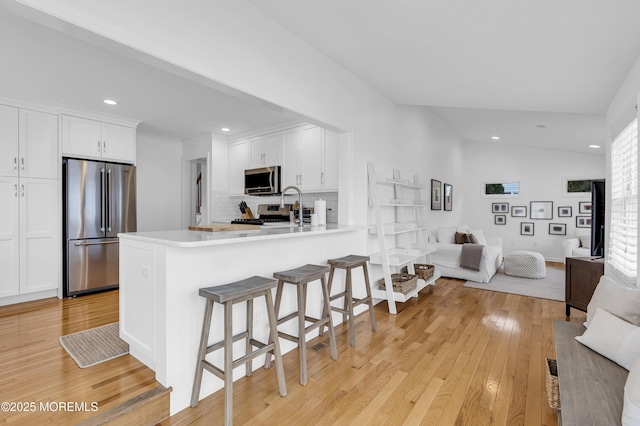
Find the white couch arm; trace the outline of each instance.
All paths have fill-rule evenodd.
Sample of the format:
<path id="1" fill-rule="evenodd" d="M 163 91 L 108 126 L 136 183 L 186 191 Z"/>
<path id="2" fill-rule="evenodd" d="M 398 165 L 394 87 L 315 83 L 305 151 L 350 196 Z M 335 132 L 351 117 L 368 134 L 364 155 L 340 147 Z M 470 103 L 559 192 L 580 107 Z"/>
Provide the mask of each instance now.
<path id="1" fill-rule="evenodd" d="M 573 255 L 573 250 L 580 247 L 580 239 L 578 238 L 568 238 L 570 239 L 565 239 L 562 243 L 564 255 L 565 258 L 574 256 Z"/>
<path id="2" fill-rule="evenodd" d="M 500 237 L 489 236 L 485 236 L 486 241 L 488 246 L 497 246 L 502 247 L 502 238 Z"/>

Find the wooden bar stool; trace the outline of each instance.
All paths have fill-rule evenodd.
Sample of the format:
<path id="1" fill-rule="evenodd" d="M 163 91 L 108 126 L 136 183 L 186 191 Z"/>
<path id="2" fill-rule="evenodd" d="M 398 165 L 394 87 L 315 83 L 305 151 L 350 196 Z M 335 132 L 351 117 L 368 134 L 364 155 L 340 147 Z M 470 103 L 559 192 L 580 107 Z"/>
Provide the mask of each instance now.
<path id="1" fill-rule="evenodd" d="M 349 341 L 351 346 L 355 346 L 354 307 L 364 303 L 369 304 L 369 310 L 372 330 L 376 331 L 376 324 L 374 312 L 373 297 L 372 299 L 368 270 L 367 264 L 369 256 L 350 255 L 340 258 L 327 260 L 331 266 L 330 270 L 328 287 L 330 293 L 332 285 L 334 274 L 336 268 L 345 269 L 346 273 L 346 278 L 345 291 L 337 294 L 330 297 L 330 302 L 340 298 L 344 298 L 343 308 L 341 308 L 329 305 L 331 310 L 342 313 L 343 315 L 343 323 L 348 321 L 349 333 Z M 362 299 L 354 298 L 352 294 L 352 277 L 351 270 L 362 266 L 364 275 L 367 296 Z M 320 328 L 320 335 L 323 335 L 323 328 Z"/>
<path id="2" fill-rule="evenodd" d="M 280 348 L 277 333 L 276 316 L 271 293 L 271 289 L 277 285 L 276 280 L 256 276 L 224 285 L 199 289 L 199 295 L 207 299 L 191 400 L 191 408 L 198 405 L 202 377 L 204 368 L 224 381 L 225 397 L 225 425 L 231 425 L 233 420 L 233 369 L 240 365 L 245 364 L 247 377 L 252 375 L 252 360 L 257 357 L 268 352 L 274 353 L 275 357 L 277 378 L 281 397 L 287 395 L 286 385 Z M 268 345 L 253 339 L 253 300 L 261 295 L 265 297 L 270 330 L 270 337 Z M 224 308 L 224 340 L 208 346 L 208 341 L 214 302 L 222 304 Z M 233 304 L 247 301 L 247 330 L 235 336 L 232 335 L 232 310 Z M 218 349 L 224 349 L 224 368 L 220 369 L 205 359 L 206 355 Z M 233 343 L 246 338 L 246 350 L 245 355 L 234 361 L 233 356 Z M 252 351 L 252 347 L 258 347 L 257 351 Z"/>
<path id="3" fill-rule="evenodd" d="M 275 304 L 275 313 L 278 318 L 283 289 L 285 283 L 296 285 L 297 293 L 298 310 L 284 317 L 277 320 L 278 326 L 294 318 L 298 318 L 298 337 L 278 331 L 279 336 L 298 344 L 300 361 L 300 384 L 307 385 L 306 339 L 306 334 L 313 330 L 326 324 L 330 329 L 329 335 L 332 359 L 337 360 L 337 351 L 331 316 L 326 312 L 329 305 L 329 293 L 324 274 L 329 271 L 330 267 L 308 264 L 298 268 L 274 273 L 274 278 L 278 279 Z M 306 306 L 307 284 L 318 279 L 321 281 L 324 305 L 322 318 L 318 319 L 306 316 Z M 271 360 L 270 354 L 268 354 L 265 363 L 265 368 L 269 368 Z M 309 326 L 305 327 L 305 322 L 312 322 Z"/>

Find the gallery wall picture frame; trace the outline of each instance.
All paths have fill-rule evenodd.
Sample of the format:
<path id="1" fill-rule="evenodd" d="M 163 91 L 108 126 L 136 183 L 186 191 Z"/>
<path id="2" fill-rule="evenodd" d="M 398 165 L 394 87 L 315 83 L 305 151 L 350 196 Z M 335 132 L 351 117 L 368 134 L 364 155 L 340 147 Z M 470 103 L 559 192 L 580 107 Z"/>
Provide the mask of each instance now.
<path id="1" fill-rule="evenodd" d="M 431 210 L 442 210 L 442 196 L 441 181 L 435 179 L 431 179 Z"/>
<path id="2" fill-rule="evenodd" d="M 591 226 L 591 216 L 576 216 L 576 227 L 579 228 L 590 228 Z"/>
<path id="3" fill-rule="evenodd" d="M 571 217 L 572 215 L 572 207 L 570 206 L 559 206 L 558 209 L 558 217 Z"/>
<path id="4" fill-rule="evenodd" d="M 511 209 L 511 217 L 527 217 L 527 206 L 512 206 Z"/>
<path id="5" fill-rule="evenodd" d="M 492 203 L 492 213 L 505 213 L 509 212 L 509 203 Z"/>
<path id="6" fill-rule="evenodd" d="M 553 219 L 553 201 L 530 201 L 530 219 L 547 220 Z"/>
<path id="7" fill-rule="evenodd" d="M 495 215 L 494 220 L 495 225 L 506 225 L 506 215 Z"/>
<path id="8" fill-rule="evenodd" d="M 549 235 L 566 235 L 566 224 L 556 223 L 550 223 L 549 226 Z"/>
<path id="9" fill-rule="evenodd" d="M 447 211 L 452 211 L 453 186 L 450 184 L 444 183 L 444 210 Z"/>
<path id="10" fill-rule="evenodd" d="M 586 201 L 584 202 L 579 202 L 579 214 L 591 214 L 592 212 L 592 205 L 591 201 Z"/>
<path id="11" fill-rule="evenodd" d="M 520 235 L 529 236 L 533 236 L 534 234 L 534 223 L 532 222 L 521 222 L 520 231 Z"/>

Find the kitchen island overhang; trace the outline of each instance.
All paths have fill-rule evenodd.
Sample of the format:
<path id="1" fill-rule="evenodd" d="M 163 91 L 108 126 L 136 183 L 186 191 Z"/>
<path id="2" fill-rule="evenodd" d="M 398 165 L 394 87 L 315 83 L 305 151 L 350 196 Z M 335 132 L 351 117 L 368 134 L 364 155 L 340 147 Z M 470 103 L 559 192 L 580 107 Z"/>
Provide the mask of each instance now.
<path id="1" fill-rule="evenodd" d="M 157 380 L 166 387 L 172 387 L 170 412 L 174 414 L 189 406 L 204 311 L 205 301 L 198 294 L 199 288 L 224 284 L 257 275 L 271 278 L 274 272 L 293 268 L 309 263 L 324 265 L 328 259 L 353 254 L 367 254 L 368 248 L 367 227 L 327 225 L 327 227 L 283 228 L 262 227 L 258 230 L 213 233 L 209 232 L 181 230 L 120 234 L 120 335 L 130 346 L 130 354 L 155 371 Z M 258 340 L 266 341 L 268 337 L 268 324 L 264 303 L 257 301 L 255 305 L 254 333 Z M 310 316 L 320 316 L 322 308 L 320 286 L 311 283 L 308 290 L 308 311 Z M 222 341 L 222 307 L 216 306 L 214 310 L 209 342 Z M 200 396 L 204 397 L 223 387 L 222 381 L 212 375 L 204 375 Z M 234 310 L 234 334 L 245 329 L 245 305 L 240 303 Z M 283 294 L 281 313 L 285 314 L 297 310 L 295 290 Z M 344 277 L 337 274 L 334 280 L 334 293 L 344 288 Z M 208 356 L 215 365 L 222 365 L 222 351 L 216 351 Z M 234 359 L 244 354 L 244 342 L 237 342 L 234 346 Z M 292 342 L 281 340 L 283 354 L 297 347 Z M 297 326 L 292 322 L 281 326 L 283 330 L 296 335 Z M 253 361 L 253 369 L 260 368 L 265 360 L 263 356 Z M 234 370 L 234 381 L 244 375 L 244 368 Z M 343 316 L 335 315 L 333 321 L 340 322 Z"/>

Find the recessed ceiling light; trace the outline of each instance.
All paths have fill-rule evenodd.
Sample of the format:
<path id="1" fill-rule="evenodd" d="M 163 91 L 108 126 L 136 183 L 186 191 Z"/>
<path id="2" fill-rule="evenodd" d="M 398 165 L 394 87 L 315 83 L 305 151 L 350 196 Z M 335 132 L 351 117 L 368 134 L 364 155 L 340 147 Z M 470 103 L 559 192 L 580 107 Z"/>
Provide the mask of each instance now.
<path id="1" fill-rule="evenodd" d="M 103 102 L 106 104 L 111 105 L 117 105 L 117 101 L 109 99 L 105 99 Z"/>
<path id="2" fill-rule="evenodd" d="M 537 124 L 536 127 L 539 128 L 546 128 L 547 126 L 543 124 Z"/>
<path id="3" fill-rule="evenodd" d="M 492 136 L 491 139 L 496 140 L 500 140 L 500 137 L 498 136 Z"/>
<path id="4" fill-rule="evenodd" d="M 597 149 L 600 148 L 600 145 L 591 144 L 593 145 L 589 145 L 589 148 Z"/>
<path id="5" fill-rule="evenodd" d="M 222 130 L 221 131 L 225 132 L 229 132 L 231 130 L 228 128 L 224 127 L 220 129 Z"/>

